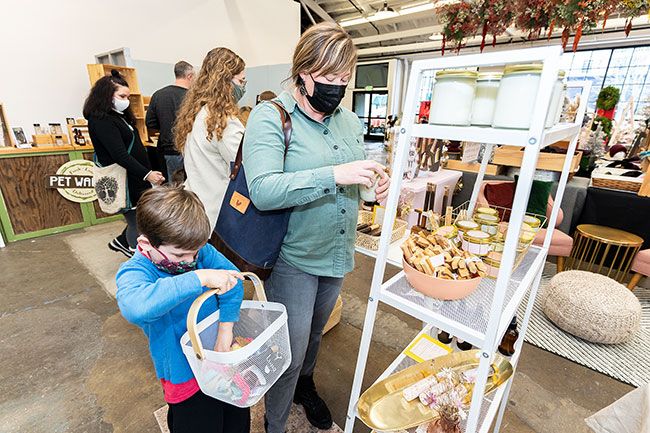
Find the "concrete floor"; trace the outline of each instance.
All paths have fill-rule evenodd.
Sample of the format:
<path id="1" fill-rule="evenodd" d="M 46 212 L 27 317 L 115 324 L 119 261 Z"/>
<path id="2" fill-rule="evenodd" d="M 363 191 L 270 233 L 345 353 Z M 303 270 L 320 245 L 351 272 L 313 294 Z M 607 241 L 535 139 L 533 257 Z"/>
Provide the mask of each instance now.
<path id="1" fill-rule="evenodd" d="M 106 241 L 121 230 L 120 222 L 84 230 L 11 244 L 0 252 L 2 275 L 0 286 L 0 381 L 0 433 L 76 432 L 160 432 L 152 413 L 164 404 L 160 387 L 155 377 L 143 333 L 122 318 L 110 293 L 114 291 L 113 275 L 123 258 L 105 247 Z M 548 432 L 588 432 L 583 419 L 632 390 L 630 386 L 526 344 L 515 379 L 502 431 L 507 433 Z M 321 393 L 330 406 L 336 422 L 343 427 L 361 332 L 373 261 L 357 255 L 357 267 L 345 280 L 343 294 L 344 305 L 342 322 L 325 336 L 316 374 Z M 380 374 L 419 330 L 421 323 L 383 305 L 375 329 L 365 383 L 366 387 Z M 367 432 L 358 421 L 355 432 Z"/>

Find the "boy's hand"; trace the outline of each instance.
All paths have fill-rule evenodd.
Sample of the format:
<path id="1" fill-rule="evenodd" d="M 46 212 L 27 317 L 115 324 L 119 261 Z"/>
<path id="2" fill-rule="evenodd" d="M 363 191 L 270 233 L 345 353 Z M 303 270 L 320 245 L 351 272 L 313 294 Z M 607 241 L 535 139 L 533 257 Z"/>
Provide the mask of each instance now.
<path id="1" fill-rule="evenodd" d="M 233 340 L 233 322 L 220 322 L 219 324 L 217 340 L 213 351 L 220 352 L 230 352 Z"/>
<path id="2" fill-rule="evenodd" d="M 244 276 L 237 271 L 227 270 L 203 269 L 194 271 L 198 277 L 201 283 L 201 285 L 212 289 L 217 289 L 219 295 L 224 294 L 236 286 L 238 280 L 244 280 Z"/>

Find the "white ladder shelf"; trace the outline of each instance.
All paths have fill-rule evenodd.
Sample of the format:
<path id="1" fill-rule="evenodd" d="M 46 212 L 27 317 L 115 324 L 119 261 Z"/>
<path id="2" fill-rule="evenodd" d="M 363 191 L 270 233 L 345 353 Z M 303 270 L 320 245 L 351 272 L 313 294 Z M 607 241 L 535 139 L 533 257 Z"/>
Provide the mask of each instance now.
<path id="1" fill-rule="evenodd" d="M 557 79 L 562 51 L 558 46 L 420 60 L 413 62 L 409 78 L 395 160 L 392 169 L 393 176 L 386 205 L 384 226 L 393 227 L 401 187 L 402 175 L 411 137 L 422 137 L 486 143 L 486 149 L 471 197 L 469 213 L 473 210 L 494 145 L 525 147 L 499 272 L 496 280 L 483 279 L 478 289 L 467 298 L 457 301 L 434 301 L 421 295 L 410 287 L 402 271 L 384 283 L 383 278 L 388 256 L 391 232 L 385 229 L 382 233 L 374 269 L 359 352 L 346 420 L 345 433 L 352 433 L 358 413 L 357 408 L 379 301 L 390 305 L 426 323 L 423 333 L 433 333 L 437 328 L 477 346 L 480 356 L 479 371 L 467 420 L 463 426 L 465 432 L 488 432 L 496 416 L 494 431 L 498 433 L 513 378 L 488 397 L 483 396 L 491 361 L 500 341 L 526 294 L 530 292 L 511 363 L 516 369 L 551 240 L 552 230 L 548 230 L 542 247 L 531 246 L 521 265 L 513 272 L 517 241 L 530 192 L 540 149 L 559 141 L 566 140 L 570 141 L 547 227 L 555 227 L 585 111 L 591 82 L 572 82 L 567 86 L 583 88 L 575 123 L 560 124 L 548 129 L 544 127 L 554 85 Z M 470 68 L 535 62 L 544 63 L 530 129 L 518 130 L 483 127 L 460 127 L 420 124 L 415 124 L 421 79 L 423 71 L 459 68 Z M 416 363 L 402 353 L 388 368 L 378 380 Z"/>

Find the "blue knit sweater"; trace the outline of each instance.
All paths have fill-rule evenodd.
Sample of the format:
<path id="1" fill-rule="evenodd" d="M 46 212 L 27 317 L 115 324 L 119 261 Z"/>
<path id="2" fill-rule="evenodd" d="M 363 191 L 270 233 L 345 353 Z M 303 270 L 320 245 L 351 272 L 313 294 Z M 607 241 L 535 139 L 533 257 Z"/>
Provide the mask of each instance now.
<path id="1" fill-rule="evenodd" d="M 117 302 L 123 316 L 130 322 L 140 327 L 148 338 L 150 351 L 158 378 L 167 380 L 174 384 L 186 382 L 194 377 L 180 345 L 180 339 L 187 330 L 186 319 L 192 302 L 208 288 L 201 287 L 200 280 L 194 271 L 174 276 L 157 269 L 150 260 L 137 251 L 134 256 L 120 267 L 116 276 L 117 284 Z M 240 308 L 243 297 L 243 285 L 240 281 L 233 289 L 222 295 L 208 299 L 203 305 L 198 317 L 199 321 L 220 308 L 220 322 L 238 322 Z M 197 259 L 197 269 L 225 269 L 236 270 L 235 266 L 209 244 L 199 251 Z"/>

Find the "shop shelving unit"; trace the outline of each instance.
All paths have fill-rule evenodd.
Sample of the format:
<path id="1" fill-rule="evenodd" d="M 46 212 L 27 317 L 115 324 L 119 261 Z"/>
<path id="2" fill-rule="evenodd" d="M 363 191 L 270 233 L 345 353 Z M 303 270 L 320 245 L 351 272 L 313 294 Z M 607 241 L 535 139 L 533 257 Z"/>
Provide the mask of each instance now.
<path id="1" fill-rule="evenodd" d="M 130 94 L 130 107 L 136 119 L 136 125 L 142 142 L 146 143 L 148 139 L 147 129 L 145 123 L 145 107 L 144 98 L 140 91 L 136 68 L 106 64 L 88 64 L 87 67 L 91 86 L 93 86 L 97 80 L 105 76 L 110 76 L 112 68 L 116 70 L 125 78 L 129 86 Z"/>
<path id="2" fill-rule="evenodd" d="M 484 396 L 489 367 L 500 341 L 526 294 L 530 291 L 529 301 L 520 324 L 520 334 L 511 363 L 516 368 L 550 244 L 552 231 L 549 230 L 542 247 L 531 246 L 519 267 L 513 270 L 517 241 L 528 200 L 539 153 L 542 148 L 559 141 L 570 141 L 548 225 L 554 228 L 560 207 L 587 102 L 586 92 L 582 93 L 581 103 L 575 123 L 558 125 L 548 129 L 543 129 L 559 67 L 562 51 L 560 47 L 543 47 L 520 50 L 413 61 L 408 84 L 397 154 L 392 169 L 393 177 L 387 201 L 384 226 L 393 227 L 401 185 L 403 163 L 407 157 L 410 137 L 422 137 L 486 143 L 486 149 L 469 204 L 469 212 L 473 211 L 494 144 L 524 147 L 524 152 L 500 268 L 497 279 L 484 278 L 476 291 L 467 298 L 457 301 L 437 301 L 419 294 L 407 282 L 402 271 L 384 283 L 383 278 L 390 247 L 390 231 L 383 231 L 375 264 L 345 428 L 345 433 L 352 433 L 357 416 L 357 404 L 360 394 L 378 305 L 381 301 L 427 323 L 422 332 L 443 330 L 470 343 L 479 349 L 479 372 L 472 399 L 468 417 L 463 426 L 465 432 L 487 432 L 495 419 L 494 432 L 498 431 L 506 405 L 512 378 L 491 395 Z M 530 129 L 523 130 L 477 127 L 461 127 L 415 124 L 417 99 L 424 71 L 459 68 L 469 68 L 527 63 L 542 62 L 543 67 Z M 388 368 L 378 380 L 416 363 L 402 354 Z"/>

